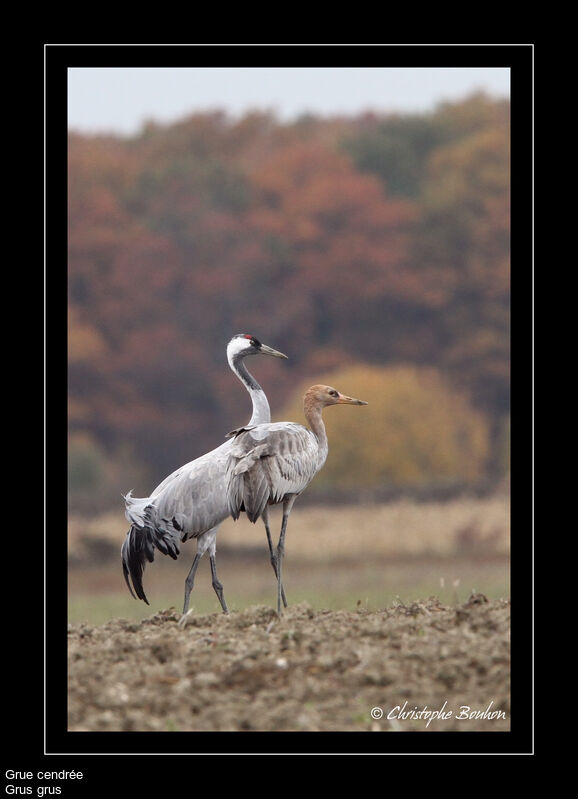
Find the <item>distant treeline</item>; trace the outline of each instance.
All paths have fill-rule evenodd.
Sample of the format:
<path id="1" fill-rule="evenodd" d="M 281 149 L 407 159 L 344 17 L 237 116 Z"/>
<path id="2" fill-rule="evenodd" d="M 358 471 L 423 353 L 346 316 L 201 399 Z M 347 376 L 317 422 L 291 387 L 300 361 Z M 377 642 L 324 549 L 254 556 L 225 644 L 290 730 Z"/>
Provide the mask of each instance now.
<path id="1" fill-rule="evenodd" d="M 293 402 L 297 384 L 355 364 L 387 369 L 403 366 L 433 371 L 487 423 L 489 450 L 484 457 L 483 480 L 498 480 L 504 475 L 509 402 L 509 104 L 478 94 L 458 103 L 443 104 L 430 114 L 331 118 L 305 117 L 283 124 L 270 114 L 253 113 L 235 120 L 222 113 L 195 115 L 171 125 L 148 124 L 132 138 L 69 134 L 69 349 L 71 496 L 96 496 L 103 484 L 114 484 L 115 503 L 120 489 L 146 493 L 168 472 L 219 443 L 226 432 L 249 418 L 249 399 L 226 365 L 225 346 L 232 333 L 249 332 L 290 356 L 286 362 L 261 359 L 250 363 L 268 395 L 275 417 Z M 361 396 L 355 384 L 341 390 Z"/>

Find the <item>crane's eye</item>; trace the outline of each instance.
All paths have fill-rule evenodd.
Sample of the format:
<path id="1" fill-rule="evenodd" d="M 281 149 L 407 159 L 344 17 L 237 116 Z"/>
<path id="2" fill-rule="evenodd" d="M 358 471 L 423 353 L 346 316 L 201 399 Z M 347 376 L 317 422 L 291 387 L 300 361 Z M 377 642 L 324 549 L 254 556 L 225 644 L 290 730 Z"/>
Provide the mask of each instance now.
<path id="1" fill-rule="evenodd" d="M 333 397 L 337 397 L 338 396 L 338 392 L 336 390 L 332 389 L 329 391 L 329 395 Z"/>

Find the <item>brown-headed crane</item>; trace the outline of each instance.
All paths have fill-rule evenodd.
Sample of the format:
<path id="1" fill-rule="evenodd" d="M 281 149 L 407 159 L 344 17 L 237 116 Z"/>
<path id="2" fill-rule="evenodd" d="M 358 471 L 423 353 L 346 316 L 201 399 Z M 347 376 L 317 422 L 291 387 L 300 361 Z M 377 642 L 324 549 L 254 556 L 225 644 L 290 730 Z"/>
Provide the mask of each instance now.
<path id="1" fill-rule="evenodd" d="M 294 503 L 324 465 L 328 454 L 328 442 L 322 412 L 325 407 L 338 404 L 365 405 L 369 403 L 345 395 L 328 385 L 313 385 L 305 393 L 303 403 L 305 417 L 309 428 L 293 422 L 280 422 L 251 425 L 232 431 L 233 445 L 227 453 L 227 493 L 231 517 L 236 520 L 243 510 L 253 524 L 261 517 L 267 530 L 273 568 L 277 577 L 277 611 L 281 614 L 281 604 L 286 605 L 282 581 L 282 563 L 288 518 Z M 273 552 L 268 521 L 268 506 L 282 503 L 282 522 L 277 548 Z"/>

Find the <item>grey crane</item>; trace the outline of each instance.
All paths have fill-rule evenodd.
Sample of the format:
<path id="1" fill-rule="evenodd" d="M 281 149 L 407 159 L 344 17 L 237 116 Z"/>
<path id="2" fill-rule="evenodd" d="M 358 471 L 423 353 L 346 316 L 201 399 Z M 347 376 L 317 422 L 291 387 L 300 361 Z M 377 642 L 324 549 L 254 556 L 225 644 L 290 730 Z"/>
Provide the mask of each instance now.
<path id="1" fill-rule="evenodd" d="M 225 479 L 228 454 L 233 444 L 232 439 L 227 439 L 220 446 L 184 465 L 166 477 L 147 498 L 132 497 L 132 490 L 124 497 L 126 505 L 125 514 L 130 524 L 121 552 L 124 577 L 131 594 L 149 604 L 143 586 L 143 574 L 146 563 L 154 560 L 155 549 L 176 560 L 180 551 L 180 543 L 192 538 L 197 538 L 197 551 L 185 583 L 183 614 L 187 613 L 197 567 L 204 553 L 209 551 L 213 587 L 219 600 L 224 613 L 228 612 L 222 585 L 218 579 L 216 568 L 216 537 L 219 526 L 229 513 Z M 288 358 L 284 354 L 262 343 L 252 335 L 236 334 L 227 344 L 227 359 L 230 367 L 245 386 L 252 399 L 252 415 L 248 426 L 270 421 L 271 417 L 269 404 L 264 391 L 248 370 L 244 362 L 246 357 L 259 354 L 282 358 Z"/>
<path id="2" fill-rule="evenodd" d="M 243 510 L 251 522 L 255 523 L 259 518 L 263 518 L 269 541 L 268 506 L 282 503 L 282 520 L 279 541 L 275 553 L 270 545 L 273 566 L 277 579 L 277 611 L 281 614 L 281 603 L 286 604 L 282 582 L 282 563 L 288 518 L 295 501 L 324 465 L 328 454 L 328 442 L 322 412 L 324 407 L 338 404 L 365 405 L 369 403 L 342 394 L 331 386 L 313 385 L 306 391 L 303 402 L 304 412 L 309 428 L 293 422 L 265 423 L 233 430 L 229 435 L 233 437 L 233 446 L 228 452 L 227 475 L 227 493 L 231 517 L 236 520 Z"/>

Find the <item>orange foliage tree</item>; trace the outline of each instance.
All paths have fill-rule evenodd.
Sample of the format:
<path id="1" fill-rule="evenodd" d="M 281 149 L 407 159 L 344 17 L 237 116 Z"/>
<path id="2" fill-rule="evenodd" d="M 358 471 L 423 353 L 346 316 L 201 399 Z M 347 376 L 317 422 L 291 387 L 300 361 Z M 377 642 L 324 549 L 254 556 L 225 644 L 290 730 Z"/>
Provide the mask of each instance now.
<path id="1" fill-rule="evenodd" d="M 509 241 L 507 114 L 503 105 L 476 98 L 464 103 L 444 106 L 432 118 L 409 120 L 411 136 L 403 138 L 404 120 L 325 120 L 312 117 L 286 126 L 268 114 L 250 114 L 236 122 L 221 114 L 199 114 L 167 126 L 149 124 L 133 139 L 71 135 L 69 145 L 70 433 L 96 443 L 109 459 L 129 447 L 139 465 L 150 465 L 150 482 L 219 443 L 226 432 L 248 418 L 248 398 L 226 366 L 224 348 L 232 333 L 249 332 L 290 355 L 289 362 L 252 364 L 274 408 L 280 408 L 300 377 L 363 361 L 380 367 L 403 363 L 437 368 L 473 397 L 490 419 L 501 418 L 508 403 Z M 378 153 L 394 153 L 403 140 L 403 162 L 394 177 Z M 138 493 L 153 486 L 133 486 Z"/>
<path id="2" fill-rule="evenodd" d="M 485 478 L 489 447 L 489 430 L 487 419 L 435 369 L 403 365 L 392 367 L 354 365 L 321 375 L 318 380 L 333 386 L 344 393 L 363 399 L 370 404 L 357 412 L 337 411 L 332 408 L 325 409 L 324 416 L 329 442 L 329 456 L 326 464 L 311 486 L 311 491 L 321 494 L 331 491 L 361 493 L 378 498 L 398 489 L 428 490 L 479 484 Z M 303 423 L 302 396 L 310 382 L 303 382 L 294 392 L 292 400 L 281 414 L 282 418 Z"/>

